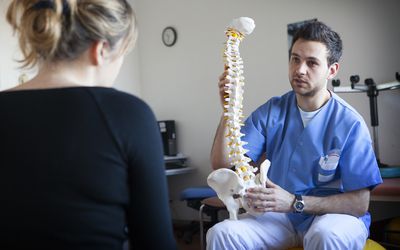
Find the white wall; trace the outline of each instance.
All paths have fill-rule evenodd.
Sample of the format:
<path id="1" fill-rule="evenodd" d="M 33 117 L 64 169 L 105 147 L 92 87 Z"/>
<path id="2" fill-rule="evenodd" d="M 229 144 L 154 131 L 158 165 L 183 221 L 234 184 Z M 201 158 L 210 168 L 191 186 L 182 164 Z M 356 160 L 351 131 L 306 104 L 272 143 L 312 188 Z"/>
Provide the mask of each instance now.
<path id="1" fill-rule="evenodd" d="M 191 165 L 198 169 L 195 173 L 182 176 L 168 176 L 172 201 L 173 217 L 181 219 L 196 218 L 197 213 L 178 200 L 180 191 L 186 187 L 206 184 L 206 177 L 210 173 L 209 154 L 214 134 L 221 112 L 217 92 L 217 79 L 223 68 L 222 50 L 225 39 L 224 30 L 231 19 L 240 16 L 248 16 L 255 19 L 257 29 L 241 44 L 241 54 L 244 59 L 246 83 L 245 90 L 244 111 L 247 116 L 251 111 L 271 97 L 282 94 L 290 89 L 287 77 L 288 50 L 286 24 L 316 17 L 325 22 L 341 34 L 344 44 L 344 53 L 341 70 L 338 76 L 344 85 L 348 85 L 350 75 L 359 74 L 362 80 L 371 76 L 378 83 L 394 80 L 395 72 L 400 70 L 399 46 L 400 42 L 399 16 L 400 2 L 396 0 L 376 1 L 372 0 L 334 1 L 304 0 L 296 1 L 284 0 L 278 1 L 256 0 L 247 1 L 233 0 L 149 0 L 137 0 L 136 8 L 140 29 L 139 39 L 141 86 L 142 97 L 150 104 L 159 119 L 174 119 L 177 123 L 178 146 L 181 152 L 189 156 Z M 400 165 L 400 118 L 400 90 L 379 93 L 380 136 L 381 158 L 386 163 Z M 339 94 L 364 116 L 368 124 L 370 123 L 368 101 L 366 94 Z M 167 26 L 174 26 L 178 32 L 178 40 L 175 46 L 168 48 L 161 43 L 161 31 Z"/>
<path id="2" fill-rule="evenodd" d="M 18 82 L 18 78 L 20 74 L 27 71 L 19 70 L 18 67 L 19 66 L 15 60 L 20 54 L 18 48 L 18 42 L 16 38 L 12 36 L 12 31 L 10 25 L 6 21 L 6 11 L 10 0 L 4 0 L 0 2 L 0 16 L 2 17 L 0 20 L 0 32 L 2 39 L 0 50 L 1 57 L 0 58 L 0 90 L 6 89 L 15 86 Z"/>
<path id="3" fill-rule="evenodd" d="M 125 56 L 124 63 L 118 76 L 115 82 L 115 88 L 125 91 L 140 97 L 141 95 L 141 84 L 140 73 L 139 62 L 140 52 L 138 48 L 138 44 L 137 43 L 132 52 Z M 134 8 L 136 7 L 135 2 L 136 0 L 128 0 Z"/>

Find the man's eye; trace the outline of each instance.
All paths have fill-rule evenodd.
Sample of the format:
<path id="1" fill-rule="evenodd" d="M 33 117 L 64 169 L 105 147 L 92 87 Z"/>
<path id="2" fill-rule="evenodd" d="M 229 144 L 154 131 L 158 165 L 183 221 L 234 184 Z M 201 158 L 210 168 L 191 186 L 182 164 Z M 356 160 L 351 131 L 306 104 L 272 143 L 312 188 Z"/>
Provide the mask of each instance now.
<path id="1" fill-rule="evenodd" d="M 296 57 L 292 57 L 292 62 L 297 63 L 301 60 L 300 59 Z"/>
<path id="2" fill-rule="evenodd" d="M 310 67 L 313 67 L 318 65 L 318 63 L 314 61 L 309 61 L 308 63 Z"/>

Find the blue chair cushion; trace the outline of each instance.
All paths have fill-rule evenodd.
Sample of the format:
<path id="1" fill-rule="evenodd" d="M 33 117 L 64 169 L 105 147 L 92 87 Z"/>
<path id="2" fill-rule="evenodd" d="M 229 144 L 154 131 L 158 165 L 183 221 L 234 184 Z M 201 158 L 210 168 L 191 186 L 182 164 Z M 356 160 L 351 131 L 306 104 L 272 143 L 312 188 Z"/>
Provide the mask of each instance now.
<path id="1" fill-rule="evenodd" d="M 210 187 L 208 186 L 201 186 L 197 187 L 193 187 L 187 188 L 182 191 L 180 195 L 180 200 L 202 199 L 210 197 L 217 196 L 216 192 Z"/>

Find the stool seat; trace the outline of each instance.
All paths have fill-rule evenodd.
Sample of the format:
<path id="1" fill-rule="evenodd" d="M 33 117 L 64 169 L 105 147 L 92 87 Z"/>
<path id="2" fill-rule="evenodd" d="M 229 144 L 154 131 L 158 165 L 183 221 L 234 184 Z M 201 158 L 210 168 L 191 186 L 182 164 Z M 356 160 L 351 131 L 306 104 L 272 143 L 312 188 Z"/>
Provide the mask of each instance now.
<path id="1" fill-rule="evenodd" d="M 201 186 L 197 187 L 193 187 L 187 188 L 181 192 L 180 197 L 181 200 L 202 199 L 210 197 L 216 196 L 216 192 L 211 188 L 207 186 Z"/>
<path id="2" fill-rule="evenodd" d="M 385 250 L 385 248 L 383 247 L 378 243 L 370 239 L 368 239 L 365 245 L 363 250 Z M 289 250 L 303 250 L 303 247 L 296 247 L 288 249 Z"/>
<path id="3" fill-rule="evenodd" d="M 364 250 L 385 250 L 385 248 L 380 245 L 380 244 L 370 239 L 368 239 L 365 246 L 364 245 Z"/>
<path id="4" fill-rule="evenodd" d="M 212 197 L 210 197 L 202 200 L 201 203 L 206 205 L 209 206 L 217 208 L 226 208 L 225 204 L 216 196 Z"/>

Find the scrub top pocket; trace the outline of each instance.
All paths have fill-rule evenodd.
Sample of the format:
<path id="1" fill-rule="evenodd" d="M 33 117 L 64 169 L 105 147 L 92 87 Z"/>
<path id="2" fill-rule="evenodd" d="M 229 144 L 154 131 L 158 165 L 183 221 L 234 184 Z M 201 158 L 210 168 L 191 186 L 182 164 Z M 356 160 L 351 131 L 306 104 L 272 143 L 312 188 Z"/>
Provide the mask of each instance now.
<path id="1" fill-rule="evenodd" d="M 335 176 L 336 170 L 339 162 L 340 156 L 340 151 L 335 149 L 334 150 L 330 150 L 327 155 L 323 156 L 321 156 L 319 161 L 317 175 L 317 183 L 321 185 L 321 184 L 325 184 L 333 180 Z"/>

